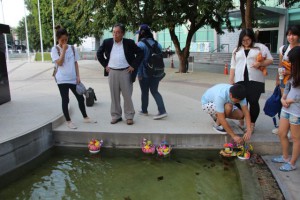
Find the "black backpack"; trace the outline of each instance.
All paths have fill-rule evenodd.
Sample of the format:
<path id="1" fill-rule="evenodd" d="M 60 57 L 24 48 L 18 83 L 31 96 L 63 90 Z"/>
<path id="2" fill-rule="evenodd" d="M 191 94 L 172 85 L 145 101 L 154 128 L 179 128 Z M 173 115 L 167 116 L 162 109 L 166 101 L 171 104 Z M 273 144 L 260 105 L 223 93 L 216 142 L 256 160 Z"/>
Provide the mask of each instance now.
<path id="1" fill-rule="evenodd" d="M 86 92 L 85 94 L 86 96 L 86 106 L 90 107 L 93 106 L 94 102 L 97 101 L 96 95 L 95 94 L 94 89 L 93 89 L 89 87 Z"/>
<path id="2" fill-rule="evenodd" d="M 163 59 L 163 54 L 161 50 L 158 46 L 158 42 L 154 40 L 155 43 L 151 46 L 145 38 L 144 40 L 140 40 L 149 48 L 150 52 L 150 56 L 149 56 L 146 68 L 146 71 L 147 75 L 151 77 L 162 78 L 165 76 L 164 67 L 165 67 Z"/>

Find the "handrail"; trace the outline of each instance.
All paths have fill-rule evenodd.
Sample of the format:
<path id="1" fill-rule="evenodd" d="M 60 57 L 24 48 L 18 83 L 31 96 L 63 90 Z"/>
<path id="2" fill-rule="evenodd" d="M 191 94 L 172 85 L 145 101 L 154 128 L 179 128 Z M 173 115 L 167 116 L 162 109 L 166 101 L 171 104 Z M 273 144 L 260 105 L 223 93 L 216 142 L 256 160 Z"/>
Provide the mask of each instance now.
<path id="1" fill-rule="evenodd" d="M 214 53 L 215 51 L 224 49 L 226 45 L 227 47 L 227 52 L 229 52 L 229 44 L 221 44 L 219 47 L 211 51 L 210 52 L 210 53 Z"/>

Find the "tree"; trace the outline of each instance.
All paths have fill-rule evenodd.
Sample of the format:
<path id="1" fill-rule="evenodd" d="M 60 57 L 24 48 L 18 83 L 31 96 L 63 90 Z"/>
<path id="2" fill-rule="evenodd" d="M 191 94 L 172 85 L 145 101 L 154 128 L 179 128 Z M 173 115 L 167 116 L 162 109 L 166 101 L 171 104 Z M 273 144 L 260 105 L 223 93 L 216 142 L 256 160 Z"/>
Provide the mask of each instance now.
<path id="1" fill-rule="evenodd" d="M 299 3 L 299 0 L 285 0 L 284 2 L 284 6 L 287 8 L 289 8 L 293 6 L 297 3 Z"/>
<path id="2" fill-rule="evenodd" d="M 242 21 L 241 28 L 252 28 L 257 26 L 257 16 L 261 15 L 258 13 L 257 12 L 254 16 L 254 10 L 260 5 L 265 5 L 263 1 L 261 0 L 240 0 L 240 7 L 241 17 Z"/>
<path id="3" fill-rule="evenodd" d="M 221 26 L 225 23 L 229 30 L 232 31 L 233 29 L 231 26 L 228 13 L 228 10 L 233 9 L 232 0 L 216 0 L 212 2 L 211 0 L 204 0 L 200 1 L 196 0 L 162 0 L 146 0 L 142 1 L 136 0 L 131 0 L 107 1 L 103 0 L 95 10 L 98 10 L 95 14 L 96 19 L 102 19 L 103 27 L 110 27 L 117 22 L 123 22 L 132 30 L 136 30 L 139 24 L 145 23 L 149 24 L 154 31 L 158 31 L 168 28 L 180 62 L 179 72 L 185 73 L 187 69 L 186 65 L 188 61 L 190 45 L 194 34 L 197 30 L 206 25 L 212 27 L 219 33 L 223 33 Z M 185 46 L 181 48 L 179 40 L 175 32 L 175 27 L 182 25 L 186 26 L 188 31 Z"/>
<path id="4" fill-rule="evenodd" d="M 59 24 L 66 29 L 69 33 L 69 44 L 81 44 L 83 37 L 89 36 L 98 31 L 91 26 L 92 22 L 87 18 L 92 15 L 93 10 L 88 8 L 97 1 L 75 0 L 53 0 L 54 4 L 55 21 L 55 25 Z M 53 45 L 53 32 L 52 13 L 51 0 L 40 0 L 40 8 L 42 31 L 43 39 L 43 43 L 44 49 L 50 49 Z M 27 19 L 30 44 L 31 47 L 36 50 L 40 50 L 39 23 L 38 13 L 37 0 L 26 0 L 25 4 L 30 13 Z"/>
<path id="5" fill-rule="evenodd" d="M 198 30 L 202 27 L 207 25 L 216 30 L 217 34 L 223 33 L 222 26 L 224 22 L 229 31 L 233 31 L 229 18 L 228 10 L 233 9 L 232 0 L 222 0 L 224 1 L 216 0 L 213 3 L 207 0 L 201 1 L 188 1 L 180 0 L 174 1 L 166 0 L 160 4 L 160 9 L 162 18 L 162 22 L 168 28 L 178 56 L 180 61 L 180 67 L 179 72 L 185 73 L 187 69 L 186 65 L 188 61 L 190 45 L 194 34 Z M 185 47 L 181 47 L 177 36 L 175 33 L 175 26 L 185 25 L 188 31 L 186 40 Z"/>

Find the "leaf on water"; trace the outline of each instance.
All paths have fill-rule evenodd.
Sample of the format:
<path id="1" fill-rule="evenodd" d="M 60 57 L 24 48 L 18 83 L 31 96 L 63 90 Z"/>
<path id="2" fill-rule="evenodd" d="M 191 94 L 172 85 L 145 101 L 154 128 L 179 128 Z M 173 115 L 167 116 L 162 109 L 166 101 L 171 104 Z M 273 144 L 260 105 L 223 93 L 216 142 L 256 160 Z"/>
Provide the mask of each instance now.
<path id="1" fill-rule="evenodd" d="M 197 175 L 199 175 L 199 172 L 194 173 Z"/>
<path id="2" fill-rule="evenodd" d="M 197 192 L 197 194 L 201 195 L 202 193 L 201 192 Z"/>
<path id="3" fill-rule="evenodd" d="M 158 179 L 156 180 L 160 181 L 164 179 L 164 177 L 162 176 L 160 176 L 156 178 Z"/>

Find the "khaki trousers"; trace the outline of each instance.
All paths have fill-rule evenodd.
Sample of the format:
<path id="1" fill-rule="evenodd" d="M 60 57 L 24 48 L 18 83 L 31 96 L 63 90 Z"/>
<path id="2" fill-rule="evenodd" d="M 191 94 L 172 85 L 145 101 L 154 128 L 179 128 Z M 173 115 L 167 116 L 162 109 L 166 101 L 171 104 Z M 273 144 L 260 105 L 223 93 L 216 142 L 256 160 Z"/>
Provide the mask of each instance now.
<path id="1" fill-rule="evenodd" d="M 109 73 L 109 77 L 108 78 L 111 96 L 111 111 L 110 109 L 112 119 L 118 119 L 122 116 L 122 112 L 120 96 L 121 92 L 124 100 L 124 110 L 125 118 L 128 119 L 133 119 L 135 112 L 132 100 L 133 84 L 131 81 L 131 74 L 126 71 L 128 70 L 113 70 L 111 69 Z"/>

